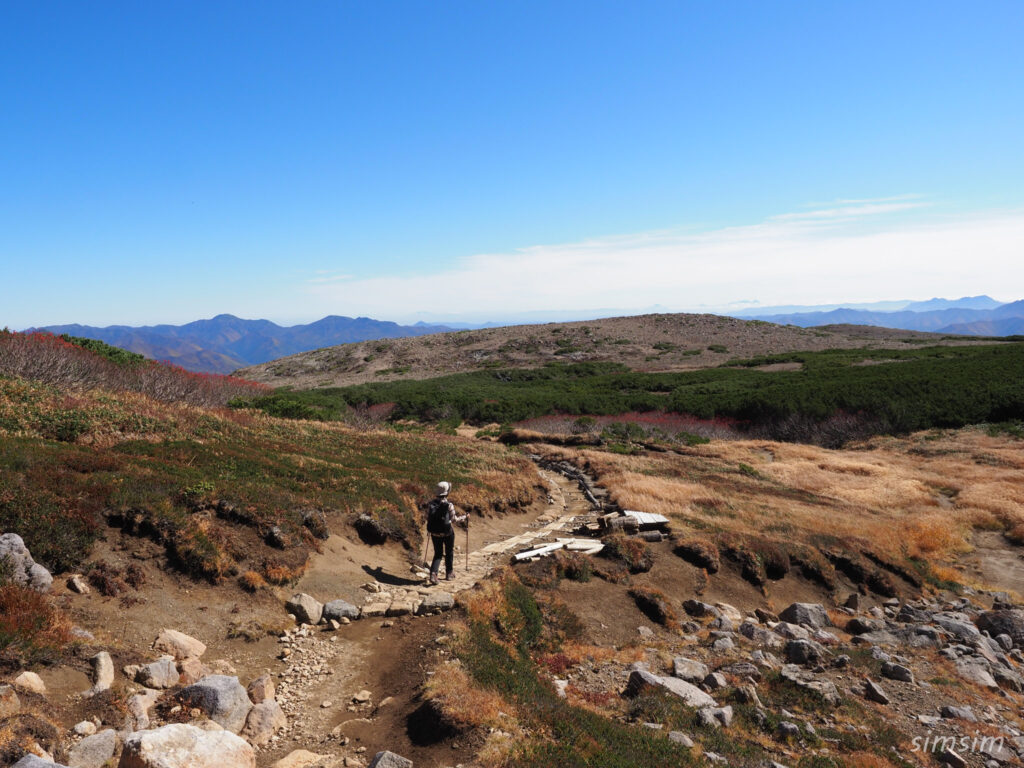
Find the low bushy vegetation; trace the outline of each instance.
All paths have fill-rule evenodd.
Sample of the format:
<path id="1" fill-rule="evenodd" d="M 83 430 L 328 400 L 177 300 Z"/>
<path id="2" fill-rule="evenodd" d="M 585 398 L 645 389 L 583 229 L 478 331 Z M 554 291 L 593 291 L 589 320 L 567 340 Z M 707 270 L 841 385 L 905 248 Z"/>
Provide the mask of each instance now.
<path id="1" fill-rule="evenodd" d="M 268 583 L 286 583 L 301 574 L 307 554 L 330 530 L 344 527 L 364 516 L 392 521 L 386 538 L 420 544 L 419 504 L 431 495 L 434 483 L 443 476 L 454 484 L 453 501 L 474 514 L 518 508 L 533 501 L 535 475 L 529 462 L 502 445 L 465 441 L 432 432 L 356 431 L 336 425 L 291 422 L 235 411 L 216 411 L 184 405 L 163 404 L 136 393 L 70 392 L 53 385 L 0 377 L 0 531 L 19 533 L 37 560 L 58 573 L 79 567 L 106 524 L 161 542 L 173 562 L 190 574 L 215 581 L 252 570 Z M 73 436 L 54 432 L 54 422 L 81 425 Z"/>
<path id="2" fill-rule="evenodd" d="M 112 391 L 128 391 L 141 393 L 161 401 L 210 406 L 222 406 L 232 399 L 269 393 L 268 386 L 228 376 L 196 373 L 174 365 L 152 361 L 97 341 L 66 336 L 60 337 L 41 332 L 27 334 L 1 330 L 0 335 L 0 376 L 13 377 L 81 390 L 100 388 Z"/>
<path id="3" fill-rule="evenodd" d="M 0 581 L 0 669 L 10 670 L 35 664 L 53 662 L 59 657 L 61 651 L 71 640 L 71 621 L 47 596 L 28 588 L 14 584 L 6 584 Z"/>
<path id="4" fill-rule="evenodd" d="M 774 355 L 732 361 L 723 367 L 680 373 L 639 373 L 613 363 L 551 364 L 539 369 L 502 369 L 452 375 L 421 381 L 400 381 L 304 391 L 279 391 L 267 396 L 235 401 L 283 416 L 292 411 L 304 417 L 336 418 L 355 405 L 392 404 L 391 419 L 415 418 L 430 421 L 457 417 L 476 424 L 517 422 L 550 414 L 605 415 L 633 412 L 669 411 L 704 419 L 729 419 L 745 429 L 774 438 L 838 445 L 849 439 L 881 432 L 906 432 L 934 427 L 953 427 L 983 422 L 1005 422 L 1024 417 L 1024 343 L 998 345 L 925 347 L 907 350 L 842 350 Z M 763 365 L 800 362 L 801 370 L 759 370 Z"/>

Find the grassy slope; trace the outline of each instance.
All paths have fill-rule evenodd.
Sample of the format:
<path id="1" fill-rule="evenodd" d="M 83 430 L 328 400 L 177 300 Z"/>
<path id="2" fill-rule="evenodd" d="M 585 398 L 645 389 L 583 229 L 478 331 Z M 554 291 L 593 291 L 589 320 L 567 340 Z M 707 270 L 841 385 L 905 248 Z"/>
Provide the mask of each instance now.
<path id="1" fill-rule="evenodd" d="M 936 583 L 947 578 L 963 582 L 967 577 L 949 567 L 968 549 L 974 530 L 1001 530 L 1018 543 L 1024 529 L 1024 493 L 1017 479 L 1024 468 L 1024 440 L 992 435 L 980 429 L 918 433 L 905 438 L 880 437 L 840 451 L 802 445 L 764 441 L 718 441 L 673 452 L 627 455 L 594 449 L 548 448 L 549 453 L 587 466 L 612 492 L 612 498 L 623 507 L 668 515 L 682 539 L 700 541 L 742 560 L 750 553 L 752 568 L 766 584 L 763 567 L 785 554 L 801 555 L 806 549 L 849 555 L 871 573 L 881 561 Z M 878 560 L 873 565 L 862 557 L 868 552 Z M 890 571 L 890 581 L 900 582 Z"/>
<path id="2" fill-rule="evenodd" d="M 267 571 L 278 560 L 292 570 L 301 568 L 312 540 L 303 524 L 302 509 L 326 510 L 329 527 L 340 528 L 362 512 L 372 516 L 398 539 L 413 535 L 417 504 L 430 494 L 434 482 L 443 477 L 459 485 L 467 507 L 482 510 L 526 504 L 532 497 L 533 473 L 529 463 L 500 446 L 463 442 L 437 433 L 358 432 L 336 425 L 278 420 L 255 414 L 158 403 L 142 395 L 96 391 L 72 393 L 47 385 L 0 377 L 0 529 L 21 533 L 37 560 L 59 570 L 75 567 L 86 555 L 105 518 L 112 516 L 164 542 L 187 570 L 215 579 L 246 569 Z M 275 525 L 291 545 L 282 551 L 261 543 Z"/>

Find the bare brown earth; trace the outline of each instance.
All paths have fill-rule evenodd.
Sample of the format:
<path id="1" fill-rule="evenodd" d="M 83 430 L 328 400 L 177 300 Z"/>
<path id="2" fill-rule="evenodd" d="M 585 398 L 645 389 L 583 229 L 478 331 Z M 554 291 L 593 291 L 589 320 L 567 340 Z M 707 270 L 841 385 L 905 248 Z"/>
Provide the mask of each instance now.
<path id="1" fill-rule="evenodd" d="M 513 326 L 389 340 L 368 341 L 325 348 L 238 370 L 238 376 L 276 386 L 291 386 L 302 389 L 405 379 L 417 379 L 498 367 L 530 367 L 552 362 L 616 362 L 641 371 L 678 371 L 714 367 L 733 359 L 765 354 L 871 346 L 875 348 L 914 348 L 924 342 L 936 344 L 981 343 L 970 338 L 863 326 L 836 326 L 806 329 L 706 314 L 658 314 L 578 322 Z"/>

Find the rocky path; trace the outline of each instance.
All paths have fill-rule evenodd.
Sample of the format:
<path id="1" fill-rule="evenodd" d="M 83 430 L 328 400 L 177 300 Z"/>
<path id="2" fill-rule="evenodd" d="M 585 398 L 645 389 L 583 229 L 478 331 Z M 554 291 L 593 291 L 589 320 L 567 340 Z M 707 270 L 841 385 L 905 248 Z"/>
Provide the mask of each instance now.
<path id="1" fill-rule="evenodd" d="M 275 649 L 279 664 L 273 671 L 277 699 L 288 718 L 288 724 L 272 736 L 259 762 L 265 765 L 299 746 L 325 753 L 348 752 L 351 764 L 358 765 L 351 738 L 371 728 L 381 706 L 389 706 L 388 691 L 373 690 L 375 644 L 387 638 L 399 617 L 440 613 L 454 606 L 455 595 L 474 586 L 518 552 L 553 541 L 594 520 L 602 511 L 605 491 L 569 464 L 538 467 L 539 474 L 548 487 L 547 510 L 532 520 L 522 532 L 482 541 L 466 558 L 464 531 L 456 531 L 456 578 L 434 586 L 428 585 L 426 569 L 414 568 L 413 577 L 420 579 L 420 584 L 400 586 L 375 580 L 363 584 L 363 606 L 352 606 L 359 619 L 341 619 L 336 631 L 323 631 L 325 627 L 300 623 L 279 638 Z"/>

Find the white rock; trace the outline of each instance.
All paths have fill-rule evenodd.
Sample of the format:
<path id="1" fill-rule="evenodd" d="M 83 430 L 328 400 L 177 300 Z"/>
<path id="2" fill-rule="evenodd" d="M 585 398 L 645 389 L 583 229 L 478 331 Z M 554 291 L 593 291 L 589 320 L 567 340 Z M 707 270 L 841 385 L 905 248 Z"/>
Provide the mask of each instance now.
<path id="1" fill-rule="evenodd" d="M 12 680 L 13 684 L 17 687 L 40 695 L 46 695 L 46 688 L 44 683 L 40 677 L 35 673 L 26 670 Z"/>
<path id="2" fill-rule="evenodd" d="M 193 657 L 201 657 L 206 650 L 206 645 L 197 639 L 173 629 L 164 629 L 154 642 L 153 646 L 154 650 L 171 655 L 176 661 Z"/>
<path id="3" fill-rule="evenodd" d="M 127 736 L 118 768 L 256 768 L 255 751 L 245 740 L 227 731 L 207 731 L 195 726 L 183 724 L 170 724 L 157 729 L 140 731 Z"/>

